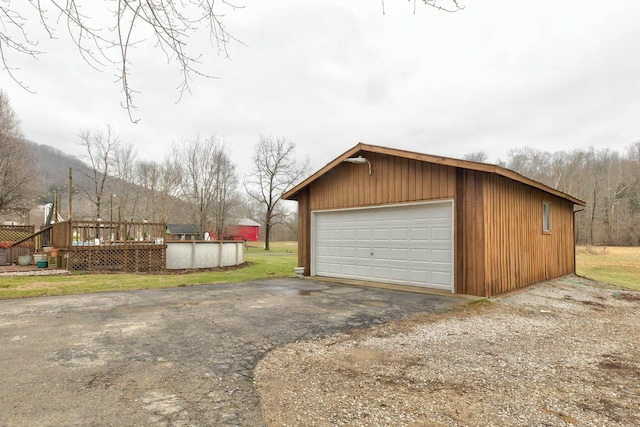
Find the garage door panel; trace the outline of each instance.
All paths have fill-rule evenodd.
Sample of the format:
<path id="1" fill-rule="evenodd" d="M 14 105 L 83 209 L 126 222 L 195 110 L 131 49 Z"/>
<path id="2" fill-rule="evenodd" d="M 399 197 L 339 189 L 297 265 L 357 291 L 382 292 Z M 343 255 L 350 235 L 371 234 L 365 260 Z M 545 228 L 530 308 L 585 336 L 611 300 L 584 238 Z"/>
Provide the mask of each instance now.
<path id="1" fill-rule="evenodd" d="M 367 277 L 371 276 L 373 272 L 372 270 L 372 266 L 359 264 L 360 265 L 356 265 L 355 270 L 355 276 L 360 277 Z"/>
<path id="2" fill-rule="evenodd" d="M 409 251 L 408 248 L 392 248 L 391 251 L 390 256 L 391 254 L 390 259 L 393 261 L 397 260 L 405 262 L 409 261 L 408 260 L 408 255 Z"/>
<path id="3" fill-rule="evenodd" d="M 374 266 L 373 269 L 372 274 L 376 277 L 388 279 L 389 277 L 389 269 L 388 267 L 384 267 Z"/>
<path id="4" fill-rule="evenodd" d="M 343 248 L 342 249 L 342 256 L 346 258 L 347 257 L 355 257 L 356 255 L 356 248 L 354 247 L 345 247 Z"/>
<path id="5" fill-rule="evenodd" d="M 431 259 L 431 261 L 435 263 L 444 263 L 448 264 L 451 260 L 452 256 L 452 251 L 450 250 L 444 250 L 434 249 L 430 251 Z"/>
<path id="6" fill-rule="evenodd" d="M 406 215 L 406 213 L 405 213 L 400 210 L 394 210 L 392 209 L 385 212 L 383 210 L 379 210 L 375 212 L 374 211 L 374 215 L 385 220 L 393 221 L 399 219 L 404 219 Z"/>
<path id="7" fill-rule="evenodd" d="M 415 209 L 411 209 L 413 210 L 407 210 L 406 213 L 406 217 L 409 219 L 423 220 L 428 218 L 431 217 L 431 213 L 425 210 Z"/>
<path id="8" fill-rule="evenodd" d="M 371 240 L 371 230 L 369 229 L 358 229 L 356 233 L 356 239 L 359 240 L 363 240 L 367 241 Z"/>
<path id="9" fill-rule="evenodd" d="M 377 240 L 384 241 L 388 241 L 389 239 L 389 229 L 387 228 L 374 228 L 372 237 L 376 242 Z"/>
<path id="10" fill-rule="evenodd" d="M 335 229 L 329 229 L 328 232 L 328 238 L 331 239 L 335 240 L 339 240 L 343 237 L 342 236 L 341 230 Z"/>
<path id="11" fill-rule="evenodd" d="M 451 280 L 451 274 L 447 272 L 432 271 L 431 274 L 431 279 L 434 284 L 446 286 Z"/>
<path id="12" fill-rule="evenodd" d="M 357 230 L 353 228 L 342 229 L 342 239 L 355 239 L 357 235 Z"/>
<path id="13" fill-rule="evenodd" d="M 453 290 L 453 247 L 452 243 L 453 229 L 453 205 L 450 201 L 441 203 L 327 212 L 314 212 L 314 244 L 313 261 L 315 265 L 314 274 L 335 277 L 344 277 L 401 284 L 407 284 Z"/>
<path id="14" fill-rule="evenodd" d="M 373 257 L 376 259 L 383 259 L 381 260 L 389 259 L 390 255 L 390 251 L 391 249 L 387 247 L 377 247 L 377 246 L 373 248 Z"/>
<path id="15" fill-rule="evenodd" d="M 334 256 L 340 256 L 342 251 L 342 248 L 343 247 L 335 245 L 337 246 L 330 246 L 326 249 L 328 250 L 327 256 L 331 257 Z"/>
<path id="16" fill-rule="evenodd" d="M 410 275 L 410 279 L 412 284 L 421 285 L 425 285 L 430 283 L 431 281 L 431 276 L 430 272 L 426 271 L 411 271 Z"/>
<path id="17" fill-rule="evenodd" d="M 326 239 L 328 236 L 328 231 L 324 229 L 321 229 L 317 231 L 317 239 L 322 240 Z"/>
<path id="18" fill-rule="evenodd" d="M 409 282 L 410 277 L 410 272 L 408 269 L 404 268 L 390 268 L 390 275 L 389 279 L 397 283 L 397 282 L 401 282 L 405 283 Z"/>
<path id="19" fill-rule="evenodd" d="M 358 247 L 355 249 L 356 253 L 356 257 L 358 258 L 365 259 L 369 259 L 371 256 L 371 249 L 367 247 Z"/>
<path id="20" fill-rule="evenodd" d="M 409 260 L 412 262 L 429 262 L 431 257 L 430 258 L 431 251 L 428 249 L 410 249 L 409 256 Z"/>
<path id="21" fill-rule="evenodd" d="M 324 262 L 325 264 L 338 265 L 344 264 L 346 260 L 344 260 L 344 258 L 332 256 L 329 256 L 325 258 Z"/>
<path id="22" fill-rule="evenodd" d="M 431 218 L 448 220 L 451 216 L 450 210 L 451 212 L 450 206 L 444 205 L 445 204 L 441 205 L 433 205 L 429 212 Z"/>
<path id="23" fill-rule="evenodd" d="M 404 229 L 400 228 L 392 228 L 390 231 L 390 240 L 395 241 L 406 241 L 408 238 L 408 232 L 409 230 L 405 228 Z"/>
<path id="24" fill-rule="evenodd" d="M 345 275 L 349 275 L 353 276 L 357 275 L 357 265 L 353 264 L 344 264 L 342 267 L 341 273 Z"/>
<path id="25" fill-rule="evenodd" d="M 429 268 L 432 273 L 445 273 L 450 274 L 450 269 L 448 265 L 443 263 L 431 263 L 430 268 Z"/>
<path id="26" fill-rule="evenodd" d="M 450 227 L 435 227 L 433 228 L 432 229 L 432 240 L 437 241 L 445 241 L 449 242 L 451 240 L 452 230 Z"/>
<path id="27" fill-rule="evenodd" d="M 431 228 L 427 227 L 415 226 L 416 227 L 412 227 L 411 232 L 410 238 L 415 241 L 422 240 L 430 240 L 431 238 Z"/>

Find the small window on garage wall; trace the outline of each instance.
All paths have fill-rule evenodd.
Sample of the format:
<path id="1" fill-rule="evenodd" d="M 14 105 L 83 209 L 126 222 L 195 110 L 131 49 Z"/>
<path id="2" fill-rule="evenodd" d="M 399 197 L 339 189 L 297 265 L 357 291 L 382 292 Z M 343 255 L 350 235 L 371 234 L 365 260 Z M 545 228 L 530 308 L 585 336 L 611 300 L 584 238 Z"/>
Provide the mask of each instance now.
<path id="1" fill-rule="evenodd" d="M 543 201 L 543 232 L 546 233 L 550 233 L 551 231 L 551 203 L 549 202 Z"/>

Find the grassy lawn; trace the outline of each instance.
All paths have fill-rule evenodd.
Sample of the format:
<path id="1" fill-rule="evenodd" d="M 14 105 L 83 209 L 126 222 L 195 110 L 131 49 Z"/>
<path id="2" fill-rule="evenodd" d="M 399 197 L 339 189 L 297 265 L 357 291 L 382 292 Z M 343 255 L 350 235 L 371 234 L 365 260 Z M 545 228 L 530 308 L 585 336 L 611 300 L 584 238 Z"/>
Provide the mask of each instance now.
<path id="1" fill-rule="evenodd" d="M 235 283 L 273 277 L 282 277 L 293 276 L 293 269 L 297 264 L 297 242 L 272 242 L 270 251 L 264 251 L 261 242 L 254 242 L 245 252 L 245 260 L 249 265 L 239 268 L 232 268 L 222 271 L 216 271 L 173 274 L 76 274 L 69 276 L 13 276 L 0 279 L 0 299 L 124 290 L 169 288 L 173 287 L 220 283 Z M 640 290 L 640 247 L 614 247 L 585 249 L 578 247 L 576 263 L 578 274 L 603 282 Z"/>
<path id="2" fill-rule="evenodd" d="M 250 244 L 245 253 L 245 261 L 250 265 L 239 268 L 230 268 L 223 271 L 195 272 L 191 273 L 171 274 L 76 274 L 69 276 L 20 276 L 4 277 L 0 279 L 0 299 L 42 296 L 139 289 L 154 289 L 205 284 L 242 282 L 273 277 L 294 276 L 293 269 L 297 264 L 297 242 L 276 242 L 271 244 L 270 252 L 264 251 L 260 242 Z"/>
<path id="3" fill-rule="evenodd" d="M 576 267 L 577 274 L 584 276 L 603 282 L 634 289 L 640 290 L 640 247 L 595 247 L 591 248 L 577 247 Z"/>

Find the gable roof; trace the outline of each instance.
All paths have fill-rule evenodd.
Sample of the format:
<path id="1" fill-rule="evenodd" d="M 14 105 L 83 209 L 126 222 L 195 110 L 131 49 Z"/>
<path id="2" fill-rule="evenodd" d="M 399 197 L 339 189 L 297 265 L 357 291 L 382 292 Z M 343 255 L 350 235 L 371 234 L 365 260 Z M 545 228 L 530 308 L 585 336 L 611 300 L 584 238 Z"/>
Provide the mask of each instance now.
<path id="1" fill-rule="evenodd" d="M 298 192 L 306 187 L 326 173 L 339 165 L 346 159 L 356 155 L 363 151 L 415 160 L 495 174 L 514 180 L 570 201 L 581 206 L 586 206 L 585 202 L 572 196 L 510 170 L 497 165 L 432 155 L 379 146 L 359 143 L 342 154 L 283 195 L 283 199 L 288 200 L 297 200 Z"/>
<path id="2" fill-rule="evenodd" d="M 260 224 L 250 219 L 239 219 L 237 223 L 238 226 L 260 226 Z"/>
<path id="3" fill-rule="evenodd" d="M 186 224 L 167 224 L 167 232 L 170 234 L 199 234 L 200 232 L 196 225 Z"/>

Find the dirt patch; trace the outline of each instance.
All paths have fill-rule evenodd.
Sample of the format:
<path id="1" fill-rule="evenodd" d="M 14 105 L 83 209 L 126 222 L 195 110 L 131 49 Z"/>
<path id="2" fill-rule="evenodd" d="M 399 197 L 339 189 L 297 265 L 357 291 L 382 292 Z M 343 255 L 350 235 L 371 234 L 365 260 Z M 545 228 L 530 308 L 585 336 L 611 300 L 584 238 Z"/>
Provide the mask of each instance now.
<path id="1" fill-rule="evenodd" d="M 569 277 L 540 285 L 507 297 L 494 299 L 490 303 L 469 305 L 441 314 L 424 314 L 366 330 L 354 331 L 319 340 L 292 344 L 272 351 L 257 367 L 254 380 L 261 398 L 264 420 L 269 425 L 318 425 L 383 426 L 468 425 L 640 425 L 640 414 L 640 294 L 602 286 L 582 278 Z"/>

